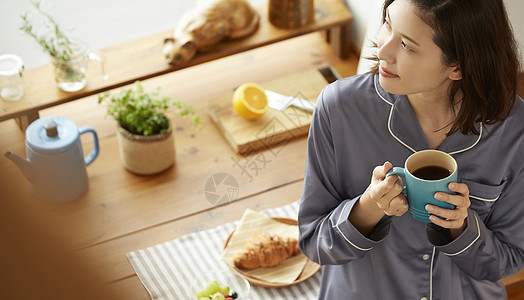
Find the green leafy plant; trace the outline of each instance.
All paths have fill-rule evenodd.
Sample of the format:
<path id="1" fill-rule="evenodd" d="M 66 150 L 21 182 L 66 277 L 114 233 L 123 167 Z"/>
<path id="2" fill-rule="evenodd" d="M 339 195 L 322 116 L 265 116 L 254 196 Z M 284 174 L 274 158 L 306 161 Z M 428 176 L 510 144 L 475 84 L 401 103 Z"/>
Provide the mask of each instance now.
<path id="1" fill-rule="evenodd" d="M 119 123 L 121 127 L 134 134 L 147 136 L 159 134 L 168 132 L 170 121 L 165 114 L 169 109 L 172 106 L 177 114 L 183 118 L 189 119 L 196 128 L 203 124 L 203 120 L 196 115 L 193 107 L 180 101 L 170 101 L 169 97 L 159 95 L 159 87 L 150 92 L 145 91 L 140 81 L 135 81 L 133 88 L 123 89 L 116 94 L 110 97 L 108 92 L 101 95 L 97 98 L 99 103 L 107 103 L 108 107 L 107 112 Z"/>
<path id="2" fill-rule="evenodd" d="M 69 61 L 73 53 L 71 46 L 72 42 L 66 35 L 51 15 L 42 10 L 40 6 L 40 2 L 31 2 L 31 3 L 39 14 L 44 18 L 44 24 L 47 30 L 45 34 L 39 34 L 31 23 L 28 16 L 29 12 L 21 16 L 23 23 L 20 29 L 34 39 L 41 47 L 44 51 L 57 60 L 64 61 Z"/>

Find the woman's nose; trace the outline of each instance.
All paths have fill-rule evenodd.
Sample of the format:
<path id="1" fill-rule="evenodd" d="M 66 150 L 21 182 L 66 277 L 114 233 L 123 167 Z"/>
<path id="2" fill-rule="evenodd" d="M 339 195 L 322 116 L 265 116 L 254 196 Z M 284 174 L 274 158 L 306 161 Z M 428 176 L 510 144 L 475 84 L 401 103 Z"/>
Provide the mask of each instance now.
<path id="1" fill-rule="evenodd" d="M 379 37 L 378 46 L 378 50 L 377 55 L 380 60 L 382 60 L 386 61 L 386 63 L 390 64 L 394 64 L 396 61 L 396 56 L 394 47 L 393 36 L 391 35 L 387 35 L 381 34 L 383 35 Z"/>

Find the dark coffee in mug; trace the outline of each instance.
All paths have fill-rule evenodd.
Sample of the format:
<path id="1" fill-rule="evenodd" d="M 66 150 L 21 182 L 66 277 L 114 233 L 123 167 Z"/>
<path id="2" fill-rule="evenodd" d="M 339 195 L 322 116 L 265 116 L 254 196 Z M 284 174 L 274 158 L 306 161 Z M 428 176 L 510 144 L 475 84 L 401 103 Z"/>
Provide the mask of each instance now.
<path id="1" fill-rule="evenodd" d="M 451 175 L 452 173 L 451 171 L 447 169 L 440 166 L 424 166 L 412 172 L 412 175 L 418 178 L 426 180 L 438 180 L 443 179 Z"/>

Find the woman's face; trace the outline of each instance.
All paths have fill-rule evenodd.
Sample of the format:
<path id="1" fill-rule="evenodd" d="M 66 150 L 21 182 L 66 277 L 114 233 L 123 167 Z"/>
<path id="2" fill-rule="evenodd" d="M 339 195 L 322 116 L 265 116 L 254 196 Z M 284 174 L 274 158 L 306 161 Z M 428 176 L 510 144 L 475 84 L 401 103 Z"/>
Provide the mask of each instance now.
<path id="1" fill-rule="evenodd" d="M 445 66 L 442 61 L 442 51 L 433 41 L 433 30 L 416 15 L 414 6 L 407 0 L 395 0 L 387 9 L 385 22 L 380 29 L 378 39 L 379 77 L 381 86 L 387 91 L 394 94 L 410 95 L 435 93 L 445 95 L 448 87 L 452 80 L 460 79 L 460 72 L 458 68 Z"/>

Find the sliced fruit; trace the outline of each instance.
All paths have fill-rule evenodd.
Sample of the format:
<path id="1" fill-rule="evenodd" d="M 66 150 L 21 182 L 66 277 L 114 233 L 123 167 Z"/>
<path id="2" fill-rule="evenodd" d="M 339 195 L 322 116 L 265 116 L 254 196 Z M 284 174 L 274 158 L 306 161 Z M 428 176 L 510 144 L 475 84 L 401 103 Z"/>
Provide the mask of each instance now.
<path id="1" fill-rule="evenodd" d="M 233 95 L 233 106 L 236 112 L 241 116 L 248 119 L 255 119 L 260 117 L 265 114 L 268 110 L 268 101 L 263 87 L 256 83 L 249 82 L 243 84 L 236 89 Z"/>

